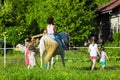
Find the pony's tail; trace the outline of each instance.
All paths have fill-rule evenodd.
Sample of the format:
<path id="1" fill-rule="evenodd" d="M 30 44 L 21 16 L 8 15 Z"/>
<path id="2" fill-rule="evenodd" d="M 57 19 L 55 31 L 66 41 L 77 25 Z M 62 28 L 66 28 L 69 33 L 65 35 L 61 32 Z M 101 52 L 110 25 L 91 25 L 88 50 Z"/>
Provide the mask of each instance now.
<path id="1" fill-rule="evenodd" d="M 47 53 L 45 57 L 45 62 L 48 62 L 54 54 L 56 49 L 57 49 L 58 45 L 58 44 L 55 40 L 51 39 L 52 40 L 48 39 L 50 40 L 45 40 L 46 49 L 46 53 Z"/>
<path id="2" fill-rule="evenodd" d="M 57 42 L 56 44 L 52 45 L 52 47 L 47 50 L 46 53 L 47 53 L 45 57 L 45 62 L 49 61 L 54 54 L 55 51 L 58 46 Z"/>

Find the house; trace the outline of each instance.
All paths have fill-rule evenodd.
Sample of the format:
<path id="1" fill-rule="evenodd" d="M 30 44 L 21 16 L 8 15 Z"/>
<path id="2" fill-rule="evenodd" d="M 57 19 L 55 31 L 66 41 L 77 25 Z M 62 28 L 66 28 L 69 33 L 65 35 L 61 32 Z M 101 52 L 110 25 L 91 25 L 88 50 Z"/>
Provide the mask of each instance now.
<path id="1" fill-rule="evenodd" d="M 117 33 L 115 32 L 120 32 L 120 0 L 111 0 L 111 1 L 104 5 L 100 8 L 97 10 L 97 15 L 98 13 L 97 19 L 97 23 L 99 27 L 99 35 L 100 33 L 99 39 L 100 37 L 103 41 L 103 42 L 107 40 L 110 40 L 112 36 L 112 34 Z"/>

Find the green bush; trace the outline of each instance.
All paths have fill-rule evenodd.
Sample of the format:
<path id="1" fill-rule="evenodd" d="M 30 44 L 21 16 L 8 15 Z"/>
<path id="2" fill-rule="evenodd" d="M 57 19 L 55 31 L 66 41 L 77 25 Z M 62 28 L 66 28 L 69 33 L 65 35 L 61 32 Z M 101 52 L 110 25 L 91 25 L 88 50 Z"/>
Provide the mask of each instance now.
<path id="1" fill-rule="evenodd" d="M 114 40 L 118 42 L 118 47 L 119 45 L 120 37 L 120 33 L 114 33 L 112 36 Z"/>
<path id="2" fill-rule="evenodd" d="M 114 33 L 113 35 L 113 39 L 116 40 L 120 40 L 120 33 Z"/>

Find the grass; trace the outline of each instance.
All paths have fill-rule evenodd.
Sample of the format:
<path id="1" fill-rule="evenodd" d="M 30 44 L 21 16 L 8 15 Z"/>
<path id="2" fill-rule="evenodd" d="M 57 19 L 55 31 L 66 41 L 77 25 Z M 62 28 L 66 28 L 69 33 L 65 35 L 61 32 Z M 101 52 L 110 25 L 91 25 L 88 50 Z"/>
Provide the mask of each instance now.
<path id="1" fill-rule="evenodd" d="M 99 70 L 101 66 L 99 62 L 97 62 L 96 67 L 97 68 L 93 71 L 90 70 L 91 64 L 90 60 L 89 59 L 89 53 L 88 55 L 87 50 L 82 50 L 78 49 L 80 50 L 71 51 L 67 51 L 65 55 L 66 68 L 63 68 L 61 61 L 60 56 L 59 57 L 58 61 L 57 59 L 54 68 L 55 69 L 45 69 L 45 63 L 43 69 L 42 67 L 41 69 L 39 65 L 37 65 L 32 69 L 28 70 L 26 65 L 25 64 L 24 59 L 24 55 L 20 53 L 9 55 L 7 55 L 7 64 L 5 68 L 3 66 L 3 56 L 0 57 L 1 64 L 0 69 L 0 80 L 120 80 L 120 75 L 119 77 L 120 69 L 120 61 L 118 60 L 111 59 L 110 62 L 107 62 L 106 70 L 102 71 Z M 39 54 L 37 54 L 36 57 L 38 64 L 40 64 L 39 58 Z"/>

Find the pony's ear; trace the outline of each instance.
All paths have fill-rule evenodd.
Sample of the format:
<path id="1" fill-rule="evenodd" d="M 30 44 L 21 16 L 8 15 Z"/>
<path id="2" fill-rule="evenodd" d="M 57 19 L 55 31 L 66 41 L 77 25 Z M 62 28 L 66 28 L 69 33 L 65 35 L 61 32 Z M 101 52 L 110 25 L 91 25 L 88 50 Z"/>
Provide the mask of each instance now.
<path id="1" fill-rule="evenodd" d="M 68 36 L 69 35 L 66 31 L 65 34 L 66 35 Z"/>
<path id="2" fill-rule="evenodd" d="M 66 32 L 62 32 L 58 33 L 60 36 L 68 36 L 68 33 Z"/>

